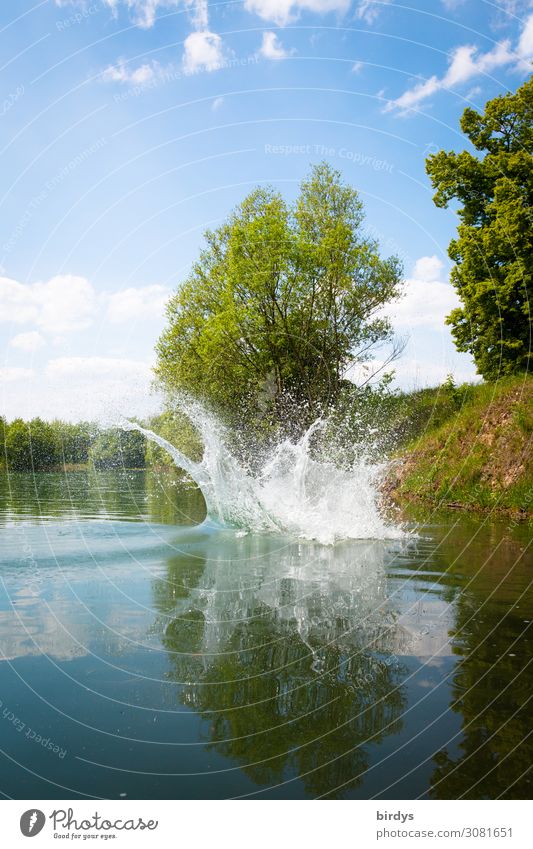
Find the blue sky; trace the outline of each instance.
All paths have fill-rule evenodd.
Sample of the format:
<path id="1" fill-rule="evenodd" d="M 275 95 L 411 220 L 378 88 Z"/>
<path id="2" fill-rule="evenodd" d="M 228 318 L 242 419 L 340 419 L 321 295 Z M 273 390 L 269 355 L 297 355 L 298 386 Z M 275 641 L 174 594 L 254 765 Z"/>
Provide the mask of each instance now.
<path id="1" fill-rule="evenodd" d="M 397 382 L 404 387 L 437 384 L 451 371 L 459 381 L 475 377 L 470 357 L 457 354 L 442 320 L 457 301 L 448 281 L 447 245 L 458 223 L 453 210 L 437 210 L 423 164 L 428 151 L 467 148 L 458 126 L 466 104 L 481 108 L 487 99 L 516 88 L 529 75 L 533 50 L 533 4 L 516 0 L 435 0 L 404 3 L 337 0 L 252 0 L 207 3 L 202 0 L 22 0 L 0 8 L 2 95 L 0 103 L 0 255 L 1 411 L 8 416 L 92 417 L 119 410 L 143 414 L 158 401 L 149 397 L 154 344 L 164 324 L 164 302 L 185 277 L 200 248 L 205 227 L 217 225 L 255 184 L 270 182 L 291 199 L 311 164 L 326 158 L 359 190 L 367 211 L 366 228 L 381 242 L 383 253 L 397 253 L 405 262 L 406 296 L 389 310 L 398 333 L 410 339 L 397 369 Z"/>

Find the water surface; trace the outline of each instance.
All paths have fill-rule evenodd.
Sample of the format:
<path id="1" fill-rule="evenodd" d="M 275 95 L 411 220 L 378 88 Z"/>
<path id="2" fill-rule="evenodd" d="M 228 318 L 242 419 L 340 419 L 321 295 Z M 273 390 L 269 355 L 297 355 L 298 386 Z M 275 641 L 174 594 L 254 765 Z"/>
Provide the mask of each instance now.
<path id="1" fill-rule="evenodd" d="M 353 541 L 326 546 L 273 534 L 255 534 L 207 526 L 201 494 L 174 474 L 143 472 L 74 473 L 0 476 L 0 791 L 13 798 L 404 798 L 531 798 L 532 788 L 531 696 L 533 692 L 530 622 L 533 618 L 528 526 L 453 513 L 426 516 L 415 540 Z"/>

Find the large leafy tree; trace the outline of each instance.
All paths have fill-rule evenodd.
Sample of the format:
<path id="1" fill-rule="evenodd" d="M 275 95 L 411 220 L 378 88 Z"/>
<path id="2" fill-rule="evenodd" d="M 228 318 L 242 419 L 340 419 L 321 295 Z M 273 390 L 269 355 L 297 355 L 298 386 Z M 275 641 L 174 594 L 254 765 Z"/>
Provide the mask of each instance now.
<path id="1" fill-rule="evenodd" d="M 272 188 L 258 188 L 247 197 L 219 229 L 205 233 L 206 245 L 190 274 L 167 307 L 168 326 L 159 340 L 157 374 L 167 387 L 186 389 L 240 416 L 245 406 L 269 415 L 287 411 L 288 398 L 302 422 L 337 398 L 352 362 L 370 359 L 375 346 L 392 338 L 390 323 L 379 314 L 383 305 L 399 293 L 401 267 L 397 258 L 381 259 L 376 242 L 364 234 L 362 205 L 356 190 L 342 182 L 340 174 L 324 163 L 314 168 L 291 206 Z"/>
<path id="2" fill-rule="evenodd" d="M 445 207 L 453 200 L 458 201 L 460 222 L 457 236 L 449 245 L 449 255 L 455 264 L 452 270 L 452 282 L 462 302 L 447 318 L 458 350 L 472 354 L 479 373 L 486 379 L 528 370 L 531 353 L 531 307 L 533 264 L 532 202 L 533 198 L 533 78 L 514 93 L 500 96 L 487 103 L 483 115 L 467 107 L 462 117 L 460 126 L 478 152 L 440 152 L 428 158 L 426 166 L 436 192 L 434 199 L 437 206 Z"/>

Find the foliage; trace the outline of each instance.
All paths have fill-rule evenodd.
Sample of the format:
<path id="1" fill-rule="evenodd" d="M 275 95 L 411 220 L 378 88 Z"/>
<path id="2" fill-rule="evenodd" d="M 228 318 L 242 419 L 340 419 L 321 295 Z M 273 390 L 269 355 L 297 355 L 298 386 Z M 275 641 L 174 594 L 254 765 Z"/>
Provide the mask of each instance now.
<path id="1" fill-rule="evenodd" d="M 392 446 L 398 447 L 407 446 L 422 435 L 439 427 L 449 421 L 460 411 L 476 388 L 471 384 L 456 385 L 453 379 L 450 375 L 441 386 L 421 389 L 410 392 L 396 392 L 395 401 L 390 412 L 389 425 L 391 437 L 390 442 Z"/>
<path id="2" fill-rule="evenodd" d="M 136 431 L 123 431 L 115 429 L 109 429 L 99 433 L 92 445 L 89 452 L 89 458 L 92 465 L 97 469 L 121 468 L 138 469 L 145 467 L 146 440 L 142 434 Z"/>
<path id="3" fill-rule="evenodd" d="M 55 466 L 59 461 L 59 444 L 55 428 L 49 423 L 45 422 L 39 418 L 35 418 L 28 422 L 18 418 L 10 424 L 5 426 L 4 447 L 6 466 L 13 471 L 33 470 L 38 471 Z"/>
<path id="4" fill-rule="evenodd" d="M 147 426 L 168 441 L 187 456 L 196 461 L 200 461 L 203 453 L 203 446 L 199 436 L 187 418 L 178 411 L 168 410 L 150 420 Z M 154 443 L 147 440 L 146 447 L 146 463 L 155 466 L 174 466 L 173 461 L 166 451 Z"/>
<path id="5" fill-rule="evenodd" d="M 291 206 L 272 188 L 259 188 L 252 192 L 219 229 L 205 233 L 206 245 L 188 278 L 169 303 L 167 311 L 168 325 L 158 342 L 158 376 L 167 388 L 183 388 L 229 412 L 237 412 L 241 420 L 248 405 L 259 411 L 259 418 L 280 420 L 296 409 L 298 419 L 305 424 L 328 404 L 337 400 L 351 363 L 369 359 L 375 346 L 391 339 L 391 324 L 379 315 L 379 309 L 399 292 L 401 269 L 397 258 L 380 259 L 377 243 L 363 234 L 363 206 L 356 191 L 342 182 L 339 173 L 323 163 L 302 184 L 298 200 Z"/>
<path id="6" fill-rule="evenodd" d="M 2 429 L 0 433 L 3 443 L 3 460 L 9 471 L 40 471 L 63 466 L 75 466 L 87 464 L 89 448 L 95 433 L 95 426 L 87 422 L 74 424 L 56 420 L 50 423 L 37 418 L 27 422 L 19 418 L 9 423 L 2 417 Z"/>
<path id="7" fill-rule="evenodd" d="M 396 496 L 403 499 L 415 498 L 431 503 L 454 504 L 474 508 L 500 508 L 530 512 L 533 508 L 532 496 L 533 460 L 531 449 L 531 430 L 533 423 L 530 412 L 533 407 L 533 378 L 525 376 L 506 377 L 495 383 L 461 387 L 462 400 L 453 402 L 456 406 L 455 412 L 436 420 L 426 417 L 426 424 L 407 447 L 405 460 L 396 483 Z"/>
<path id="8" fill-rule="evenodd" d="M 79 465 L 88 463 L 89 451 L 92 442 L 95 437 L 96 430 L 95 425 L 89 422 L 82 422 L 74 424 L 58 420 L 52 421 L 52 426 L 55 430 L 59 444 L 60 461 L 66 465 Z"/>
<path id="9" fill-rule="evenodd" d="M 499 376 L 528 370 L 531 350 L 531 308 L 533 264 L 533 235 L 531 211 L 533 195 L 533 78 L 512 94 L 502 95 L 488 102 L 482 115 L 468 107 L 461 118 L 461 127 L 481 156 L 465 151 L 458 153 L 441 151 L 427 159 L 426 167 L 436 192 L 434 199 L 437 206 L 446 207 L 453 198 L 460 204 L 458 235 L 449 245 L 449 255 L 455 264 L 450 278 L 463 304 L 447 317 L 458 351 L 471 353 L 480 374 L 491 381 Z"/>

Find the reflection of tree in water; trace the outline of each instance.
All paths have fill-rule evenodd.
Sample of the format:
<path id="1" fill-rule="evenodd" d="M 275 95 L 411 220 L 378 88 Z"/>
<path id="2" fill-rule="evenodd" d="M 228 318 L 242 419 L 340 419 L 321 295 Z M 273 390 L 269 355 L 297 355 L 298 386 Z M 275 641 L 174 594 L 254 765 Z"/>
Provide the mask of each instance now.
<path id="1" fill-rule="evenodd" d="M 202 522 L 205 517 L 205 504 L 199 490 L 173 470 L 126 470 L 96 471 L 92 469 L 87 471 L 63 472 L 20 473 L 0 476 L 0 508 L 8 515 L 42 515 L 48 518 L 81 515 L 87 517 L 128 519 L 149 518 L 152 522 L 170 524 L 193 524 Z"/>
<path id="2" fill-rule="evenodd" d="M 153 469 L 146 472 L 146 498 L 147 512 L 151 521 L 169 524 L 192 525 L 202 522 L 205 518 L 205 504 L 201 492 L 189 479 L 173 469 Z"/>
<path id="3" fill-rule="evenodd" d="M 456 622 L 453 636 L 456 655 L 460 656 L 453 679 L 453 701 L 450 707 L 463 715 L 463 734 L 458 746 L 438 752 L 434 758 L 436 765 L 432 778 L 430 795 L 435 798 L 495 799 L 499 797 L 511 799 L 530 799 L 533 791 L 533 737 L 531 730 L 533 679 L 532 653 L 533 643 L 529 620 L 533 595 L 521 539 L 524 531 L 520 529 L 502 544 L 501 528 L 487 528 L 486 537 L 473 540 L 471 530 L 465 529 L 463 536 L 456 534 L 452 546 L 448 544 L 445 552 L 455 571 L 465 577 L 467 585 L 455 602 Z"/>
<path id="4" fill-rule="evenodd" d="M 376 742 L 399 729 L 404 698 L 397 687 L 398 667 L 379 659 L 392 650 L 399 633 L 392 615 L 386 611 L 382 564 L 384 549 L 378 544 L 330 548 L 292 543 L 278 552 L 269 540 L 233 540 L 232 562 L 225 562 L 226 552 L 218 539 L 204 546 L 205 566 L 197 556 L 176 557 L 169 565 L 169 579 L 154 586 L 157 606 L 163 615 L 175 611 L 166 625 L 163 641 L 170 654 L 173 678 L 184 683 L 183 701 L 208 719 L 210 740 L 221 754 L 237 761 L 251 779 L 260 785 L 273 785 L 302 774 L 307 793 L 317 797 L 341 785 L 356 786 L 368 765 L 365 741 Z"/>

